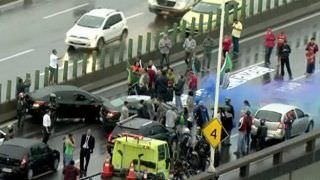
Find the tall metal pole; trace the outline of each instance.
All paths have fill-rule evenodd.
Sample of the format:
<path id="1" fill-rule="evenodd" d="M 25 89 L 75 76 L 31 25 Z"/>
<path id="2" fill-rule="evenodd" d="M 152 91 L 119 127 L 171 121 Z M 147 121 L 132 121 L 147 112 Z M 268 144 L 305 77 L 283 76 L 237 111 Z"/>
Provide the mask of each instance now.
<path id="1" fill-rule="evenodd" d="M 218 56 L 217 71 L 215 88 L 215 92 L 214 107 L 214 116 L 216 119 L 218 112 L 219 99 L 220 85 L 220 75 L 222 56 L 222 45 L 224 29 L 224 25 L 225 9 L 225 0 L 222 0 L 222 5 L 221 9 L 222 9 L 220 25 L 219 43 Z M 214 163 L 215 148 L 211 147 L 210 164 L 209 169 L 208 167 L 208 172 L 215 172 Z"/>

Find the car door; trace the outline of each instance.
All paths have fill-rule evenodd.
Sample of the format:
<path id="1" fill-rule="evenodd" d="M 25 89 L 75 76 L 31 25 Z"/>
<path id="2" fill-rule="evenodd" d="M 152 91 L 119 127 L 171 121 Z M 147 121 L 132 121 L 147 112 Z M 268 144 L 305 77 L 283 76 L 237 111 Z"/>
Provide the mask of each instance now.
<path id="1" fill-rule="evenodd" d="M 74 107 L 73 100 L 73 92 L 69 91 L 58 91 L 57 93 L 56 91 L 57 101 L 57 117 L 60 118 L 73 118 L 74 116 L 73 117 L 74 112 L 73 111 Z"/>
<path id="2" fill-rule="evenodd" d="M 166 149 L 165 144 L 162 144 L 158 146 L 158 158 L 157 169 L 157 173 L 165 172 L 167 167 L 168 167 L 166 162 L 168 158 L 167 159 L 166 153 Z"/>
<path id="3" fill-rule="evenodd" d="M 304 133 L 306 129 L 308 124 L 308 120 L 304 113 L 303 112 L 303 111 L 297 108 L 295 110 L 296 115 L 297 119 L 296 117 L 296 122 L 293 123 L 294 126 L 296 126 L 297 131 L 296 134 L 297 132 L 296 136 L 297 135 Z"/>
<path id="4" fill-rule="evenodd" d="M 106 21 L 104 27 L 103 25 L 103 30 L 104 38 L 106 42 L 112 40 L 116 37 L 117 37 L 118 32 L 116 31 L 120 31 L 117 28 L 118 19 L 118 15 L 120 15 L 118 12 L 117 14 L 113 14 L 109 16 L 109 17 Z"/>
<path id="5" fill-rule="evenodd" d="M 75 112 L 74 115 L 75 118 L 85 118 L 87 115 L 88 114 L 92 113 L 88 111 L 90 105 L 90 101 L 86 95 L 81 92 L 77 92 L 75 93 L 74 94 L 74 99 L 75 109 L 73 111 Z"/>
<path id="6" fill-rule="evenodd" d="M 44 156 L 44 152 L 43 147 L 42 149 L 40 142 L 39 144 L 33 145 L 30 149 L 30 160 L 32 163 L 32 167 L 31 167 L 35 173 L 41 173 L 45 171 L 48 163 L 46 160 L 46 156 Z"/>

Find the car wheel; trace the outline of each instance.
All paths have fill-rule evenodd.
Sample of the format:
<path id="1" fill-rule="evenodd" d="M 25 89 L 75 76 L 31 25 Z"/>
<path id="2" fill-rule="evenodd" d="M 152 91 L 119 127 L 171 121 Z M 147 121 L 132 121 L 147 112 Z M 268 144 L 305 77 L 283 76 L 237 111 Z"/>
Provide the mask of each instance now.
<path id="1" fill-rule="evenodd" d="M 55 171 L 57 171 L 59 166 L 59 159 L 55 159 L 53 163 L 52 169 Z"/>
<path id="2" fill-rule="evenodd" d="M 123 31 L 120 38 L 121 41 L 125 41 L 128 35 L 128 30 L 126 29 L 124 30 Z"/>
<path id="3" fill-rule="evenodd" d="M 97 49 L 98 51 L 102 51 L 104 47 L 104 42 L 103 38 L 100 38 L 97 43 Z"/>
<path id="4" fill-rule="evenodd" d="M 28 169 L 27 175 L 27 179 L 30 180 L 33 178 L 34 174 L 33 175 L 33 170 L 32 169 Z"/>
<path id="5" fill-rule="evenodd" d="M 308 125 L 306 132 L 307 133 L 311 131 L 312 129 L 313 131 L 314 125 L 313 121 L 312 120 Z"/>

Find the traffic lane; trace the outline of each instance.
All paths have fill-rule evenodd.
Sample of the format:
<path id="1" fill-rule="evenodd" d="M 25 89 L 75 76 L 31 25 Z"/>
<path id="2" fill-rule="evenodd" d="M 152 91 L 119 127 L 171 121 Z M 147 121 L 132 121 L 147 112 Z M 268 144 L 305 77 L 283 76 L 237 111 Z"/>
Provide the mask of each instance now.
<path id="1" fill-rule="evenodd" d="M 43 68 L 48 65 L 48 59 L 51 49 L 56 48 L 58 51 L 60 56 L 65 52 L 66 48 L 64 41 L 66 32 L 73 24 L 78 17 L 74 17 L 73 13 L 65 13 L 60 15 L 54 16 L 48 19 L 38 20 L 40 19 L 32 20 L 33 27 L 29 27 L 25 25 L 21 25 L 26 27 L 24 33 L 16 32 L 18 35 L 11 39 L 5 39 L 0 47 L 7 47 L 7 51 L 2 52 L 9 52 L 12 54 L 2 54 L 0 60 L 2 65 L 0 69 L 5 75 L 0 78 L 0 83 L 5 84 L 7 80 L 18 75 L 23 76 L 28 72 L 34 74 L 35 69 L 43 71 Z M 124 12 L 130 19 L 128 20 L 129 32 L 130 37 L 136 39 L 139 34 L 144 34 L 148 31 L 146 23 L 148 23 L 144 15 L 148 13 L 147 8 L 147 2 L 143 2 L 144 6 L 139 4 L 140 1 L 127 1 L 131 3 L 121 3 L 129 6 L 122 7 L 125 12 Z M 113 3 L 113 7 L 109 4 L 103 5 L 111 8 L 120 9 L 114 6 L 119 4 L 114 1 L 110 2 L 108 0 L 108 3 Z M 145 7 L 145 12 L 140 12 L 141 9 L 137 9 L 132 4 L 136 3 L 137 5 Z M 4 33 L 4 37 L 11 37 L 5 34 L 11 33 L 8 28 Z M 30 52 L 14 57 L 16 55 L 29 50 Z M 133 10 L 125 10 L 125 7 L 133 7 Z M 148 17 L 151 22 L 153 20 L 149 13 Z M 17 31 L 22 28 L 14 27 Z M 22 21 L 30 24 L 32 22 Z M 98 4 L 93 7 L 100 7 Z M 11 23 L 7 23 L 11 28 Z M 16 20 L 17 17 L 11 18 Z M 86 11 L 90 10 L 90 8 L 85 10 Z M 11 46 L 6 46 L 7 43 Z M 78 11 L 78 9 L 73 11 Z"/>

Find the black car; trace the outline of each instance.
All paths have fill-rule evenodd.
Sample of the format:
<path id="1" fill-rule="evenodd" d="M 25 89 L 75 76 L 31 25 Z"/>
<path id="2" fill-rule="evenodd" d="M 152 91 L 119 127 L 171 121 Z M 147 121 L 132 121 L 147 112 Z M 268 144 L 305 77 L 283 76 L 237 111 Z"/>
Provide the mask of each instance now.
<path id="1" fill-rule="evenodd" d="M 114 111 L 112 106 L 106 98 L 100 97 L 94 95 L 86 91 L 74 86 L 64 85 L 56 85 L 54 86 L 49 86 L 38 90 L 34 92 L 27 95 L 27 100 L 29 107 L 29 112 L 33 117 L 37 119 L 41 119 L 45 112 L 45 110 L 49 108 L 50 94 L 55 94 L 56 98 L 57 105 L 56 114 L 58 119 L 83 119 L 87 122 L 91 122 L 98 119 L 102 121 L 105 119 L 119 119 L 120 115 L 119 111 Z"/>
<path id="2" fill-rule="evenodd" d="M 0 171 L 2 176 L 6 179 L 32 179 L 35 175 L 40 174 L 51 171 L 56 171 L 58 168 L 60 160 L 60 155 L 59 151 L 52 149 L 47 145 L 38 140 L 21 138 L 15 138 L 10 140 L 3 143 L 0 147 Z"/>
<path id="3" fill-rule="evenodd" d="M 165 128 L 162 124 L 156 121 L 141 118 L 133 117 L 134 118 L 130 119 L 117 123 L 117 125 L 114 129 L 107 137 L 107 147 L 109 154 L 110 152 L 111 155 L 114 144 L 114 139 L 121 136 L 123 132 L 124 133 L 127 133 L 139 135 L 155 139 L 167 141 L 168 143 L 169 144 L 173 146 L 174 142 L 176 146 L 177 140 L 176 134 L 173 130 L 169 130 Z"/>

